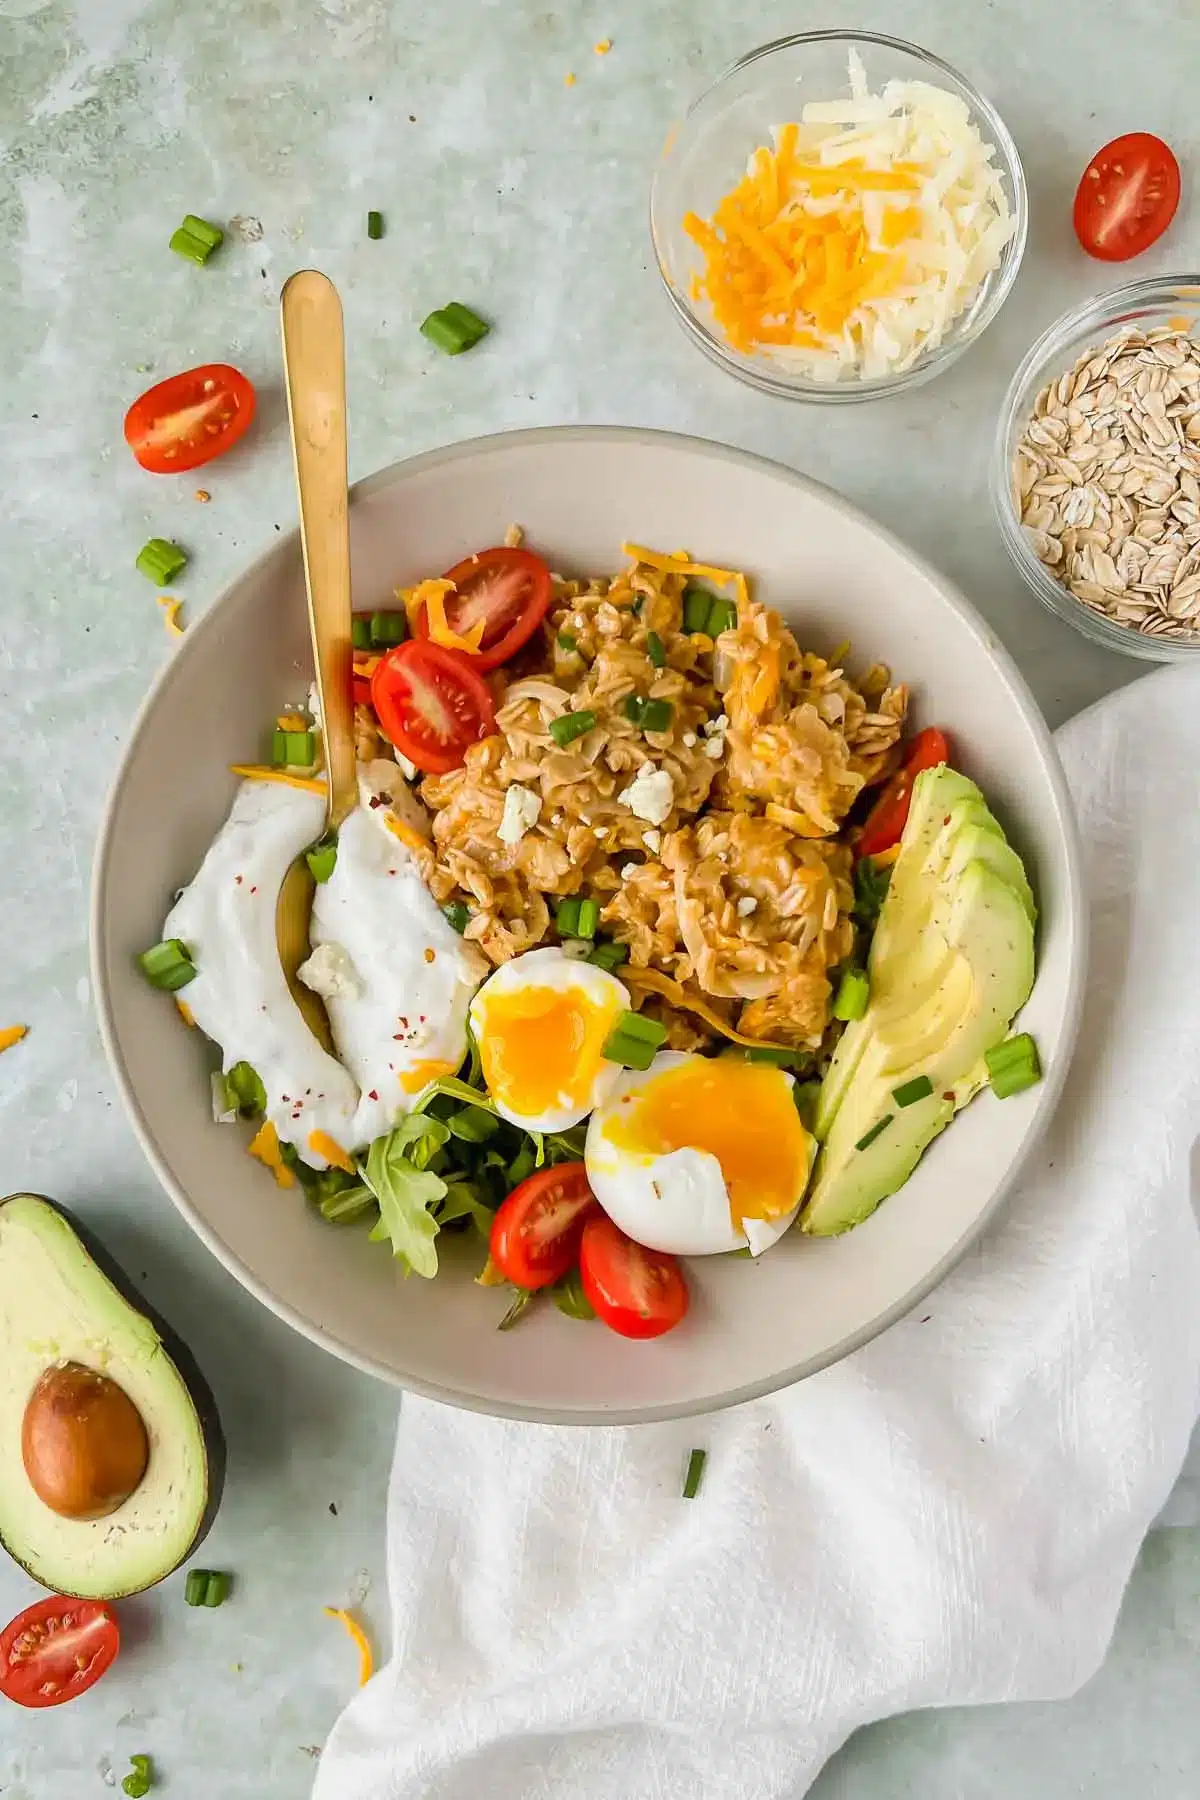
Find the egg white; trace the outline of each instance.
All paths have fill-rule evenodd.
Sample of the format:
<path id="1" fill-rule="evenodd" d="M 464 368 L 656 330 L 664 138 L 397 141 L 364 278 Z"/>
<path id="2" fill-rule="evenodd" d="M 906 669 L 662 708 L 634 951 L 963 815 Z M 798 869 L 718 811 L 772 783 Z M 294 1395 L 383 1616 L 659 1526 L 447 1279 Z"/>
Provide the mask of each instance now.
<path id="1" fill-rule="evenodd" d="M 774 1220 L 747 1219 L 741 1229 L 733 1223 L 728 1190 L 718 1158 L 707 1151 L 687 1147 L 660 1154 L 640 1154 L 613 1142 L 607 1134 L 624 1101 L 667 1071 L 694 1060 L 688 1053 L 661 1051 L 646 1071 L 624 1071 L 611 1094 L 593 1113 L 586 1138 L 585 1161 L 590 1184 L 604 1211 L 629 1237 L 649 1248 L 686 1256 L 721 1254 L 748 1247 L 754 1257 L 773 1246 L 793 1223 L 804 1193 L 797 1194 L 795 1206 L 786 1214 Z"/>
<path id="2" fill-rule="evenodd" d="M 549 947 L 524 953 L 499 967 L 476 992 L 470 1006 L 470 1026 L 482 1050 L 489 1035 L 489 1017 L 494 1001 L 527 988 L 548 988 L 580 995 L 585 1005 L 610 1014 L 613 1021 L 631 1005 L 629 991 L 614 975 L 596 966 L 568 956 L 559 948 Z M 524 1130 L 559 1133 L 578 1124 L 614 1091 L 623 1073 L 620 1065 L 603 1061 L 582 1089 L 574 1085 L 580 1071 L 566 1068 L 555 1107 L 538 1111 L 521 1107 L 519 1096 L 490 1092 L 501 1117 Z"/>

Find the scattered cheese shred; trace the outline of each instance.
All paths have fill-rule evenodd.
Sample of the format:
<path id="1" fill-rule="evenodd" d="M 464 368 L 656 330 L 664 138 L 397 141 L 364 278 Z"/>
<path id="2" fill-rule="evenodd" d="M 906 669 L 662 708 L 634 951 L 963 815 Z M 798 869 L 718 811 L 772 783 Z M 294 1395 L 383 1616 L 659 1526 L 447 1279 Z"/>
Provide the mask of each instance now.
<path id="1" fill-rule="evenodd" d="M 623 553 L 638 563 L 661 572 L 677 574 L 689 578 L 708 581 L 718 586 L 733 585 L 739 602 L 744 604 L 749 598 L 747 578 L 741 571 L 724 569 L 692 561 L 687 552 L 664 553 L 633 543 L 623 543 Z"/>
<path id="2" fill-rule="evenodd" d="M 575 86 L 577 81 L 577 76 L 572 72 L 568 72 L 564 77 L 564 85 L 569 88 Z"/>
<path id="3" fill-rule="evenodd" d="M 6 1028 L 0 1029 L 0 1053 L 10 1049 L 24 1038 L 27 1034 L 28 1028 L 23 1025 L 17 1025 Z"/>
<path id="4" fill-rule="evenodd" d="M 358 1651 L 360 1660 L 359 1685 L 364 1687 L 374 1672 L 374 1660 L 371 1645 L 362 1626 L 348 1610 L 328 1607 L 323 1608 L 325 1615 L 340 1622 Z"/>
<path id="5" fill-rule="evenodd" d="M 356 653 L 353 658 L 353 673 L 362 679 L 369 680 L 383 658 L 379 654 Z"/>
<path id="6" fill-rule="evenodd" d="M 391 811 L 384 813 L 384 822 L 389 831 L 407 848 L 420 858 L 428 857 L 430 850 L 430 845 L 417 829 Z"/>
<path id="7" fill-rule="evenodd" d="M 453 591 L 453 583 L 429 583 L 430 588 L 437 590 L 430 593 L 426 603 L 429 626 L 429 637 L 434 643 L 470 654 L 478 654 L 487 623 L 486 619 L 481 619 L 464 635 L 453 630 L 448 623 L 445 608 L 445 596 L 447 591 Z"/>
<path id="8" fill-rule="evenodd" d="M 278 782 L 325 797 L 328 788 L 323 780 L 293 775 L 281 769 L 260 765 L 236 765 L 230 765 L 231 772 L 245 779 Z"/>
<path id="9" fill-rule="evenodd" d="M 184 636 L 184 626 L 179 623 L 179 619 L 183 604 L 182 600 L 172 599 L 165 605 L 164 619 L 167 631 L 174 636 Z"/>
<path id="10" fill-rule="evenodd" d="M 325 1158 L 330 1165 L 338 1168 L 349 1174 L 356 1173 L 356 1166 L 351 1156 L 326 1131 L 314 1130 L 309 1135 L 307 1140 L 308 1146 L 314 1153 Z"/>
<path id="11" fill-rule="evenodd" d="M 300 715 L 293 713 L 285 713 L 278 716 L 276 723 L 279 729 L 285 732 L 294 733 L 303 733 L 309 730 L 308 724 Z"/>
<path id="12" fill-rule="evenodd" d="M 423 580 L 411 589 L 396 589 L 396 598 L 400 599 L 405 609 L 410 631 L 415 633 L 420 615 L 428 606 L 433 596 L 455 591 L 455 584 L 443 578 Z"/>
<path id="13" fill-rule="evenodd" d="M 283 1160 L 276 1128 L 270 1120 L 265 1120 L 248 1147 L 248 1153 L 269 1168 L 281 1188 L 289 1189 L 295 1185 L 294 1173 Z"/>
<path id="14" fill-rule="evenodd" d="M 606 38 L 597 42 L 594 46 L 594 53 L 598 56 L 605 56 L 612 50 L 612 43 L 610 39 Z"/>
<path id="15" fill-rule="evenodd" d="M 795 373 L 822 380 L 885 375 L 906 369 L 941 340 L 1000 262 L 1015 225 L 992 146 L 984 142 L 964 100 L 929 83 L 890 81 L 879 95 L 870 94 L 860 58 L 850 53 L 850 99 L 806 104 L 798 121 L 773 128 L 773 142 L 755 148 L 742 178 L 718 203 L 710 219 L 688 212 L 682 224 L 701 254 L 690 285 L 693 302 L 706 301 L 719 332 L 740 354 L 764 356 Z"/>
<path id="16" fill-rule="evenodd" d="M 627 965 L 622 968 L 622 978 L 629 987 L 641 988 L 667 999 L 674 1005 L 699 1017 L 713 1030 L 733 1042 L 748 1048 L 763 1048 L 780 1049 L 780 1044 L 740 1033 L 704 1002 L 674 978 L 648 968 L 632 968 Z"/>
<path id="17" fill-rule="evenodd" d="M 185 1000 L 176 995 L 175 1004 L 182 1020 L 186 1026 L 192 1029 L 196 1028 L 196 1020 L 191 1008 Z"/>

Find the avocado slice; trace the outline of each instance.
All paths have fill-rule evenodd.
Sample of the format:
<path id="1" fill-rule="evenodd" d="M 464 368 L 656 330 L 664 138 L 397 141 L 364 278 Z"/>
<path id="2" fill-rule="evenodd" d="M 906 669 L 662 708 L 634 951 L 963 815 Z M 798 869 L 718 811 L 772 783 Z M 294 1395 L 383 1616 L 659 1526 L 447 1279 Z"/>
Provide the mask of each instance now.
<path id="1" fill-rule="evenodd" d="M 862 1024 L 869 1027 L 828 1130 L 799 1223 L 810 1235 L 835 1235 L 861 1222 L 908 1178 L 926 1147 L 979 1088 L 979 1066 L 986 1051 L 1001 1041 L 1032 988 L 1034 973 L 1033 925 L 1021 893 L 986 862 L 973 859 L 952 881 L 937 889 L 922 939 L 938 941 L 953 958 L 950 967 L 928 950 L 943 972 L 916 1006 L 903 1005 L 895 992 L 881 1004 L 873 1001 Z M 925 1075 L 932 1086 L 929 1096 L 902 1109 L 894 1099 L 894 1089 Z"/>
<path id="2" fill-rule="evenodd" d="M 225 1444 L 213 1397 L 187 1350 L 154 1313 L 89 1233 L 63 1208 L 43 1197 L 21 1193 L 0 1201 L 0 1543 L 34 1579 L 57 1593 L 80 1598 L 114 1599 L 144 1590 L 169 1575 L 198 1546 L 216 1515 L 224 1479 Z M 31 1397 L 49 1370 L 70 1364 L 108 1377 L 132 1402 L 145 1427 L 150 1456 L 136 1489 L 114 1510 L 99 1518 L 66 1517 L 43 1502 L 29 1480 L 23 1455 L 23 1426 Z"/>
<path id="3" fill-rule="evenodd" d="M 1001 827 L 989 809 L 980 802 L 966 800 L 955 804 L 930 853 L 927 868 L 935 880 L 943 884 L 953 881 L 971 860 L 986 861 L 1016 889 L 1032 921 L 1036 922 L 1037 912 L 1033 894 L 1020 858 L 1008 843 Z"/>

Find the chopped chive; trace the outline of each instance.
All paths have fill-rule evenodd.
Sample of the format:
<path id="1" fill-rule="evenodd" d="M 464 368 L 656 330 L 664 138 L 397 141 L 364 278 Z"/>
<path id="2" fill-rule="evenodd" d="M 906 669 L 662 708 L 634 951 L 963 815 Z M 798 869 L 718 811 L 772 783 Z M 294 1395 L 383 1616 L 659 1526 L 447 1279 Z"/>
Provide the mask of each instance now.
<path id="1" fill-rule="evenodd" d="M 219 248 L 225 236 L 221 228 L 195 215 L 187 214 L 169 240 L 169 249 L 202 266 L 215 249 Z"/>
<path id="2" fill-rule="evenodd" d="M 216 1608 L 222 1605 L 228 1596 L 230 1588 L 230 1578 L 227 1573 L 219 1571 L 207 1572 L 203 1605 L 209 1608 Z"/>
<path id="3" fill-rule="evenodd" d="M 672 703 L 663 699 L 646 699 L 643 704 L 641 719 L 642 729 L 647 732 L 662 732 L 670 729 L 673 712 Z"/>
<path id="4" fill-rule="evenodd" d="M 267 1102 L 266 1090 L 257 1072 L 249 1062 L 242 1060 L 232 1066 L 225 1076 L 226 1086 L 240 1114 L 246 1118 L 258 1117 L 265 1113 Z"/>
<path id="5" fill-rule="evenodd" d="M 186 553 L 176 544 L 160 538 L 152 538 L 140 550 L 135 560 L 135 567 L 160 587 L 169 584 L 186 565 L 188 560 Z"/>
<path id="6" fill-rule="evenodd" d="M 307 863 L 315 883 L 322 885 L 328 881 L 335 869 L 337 857 L 337 842 L 335 834 L 328 834 L 311 847 L 305 854 Z"/>
<path id="7" fill-rule="evenodd" d="M 993 1091 L 999 1099 L 1010 1097 L 1036 1084 L 1043 1077 L 1035 1041 L 1027 1032 L 1016 1035 L 985 1053 L 985 1060 Z"/>
<path id="8" fill-rule="evenodd" d="M 865 1150 L 884 1132 L 893 1119 L 894 1114 L 887 1114 L 865 1133 L 855 1144 L 855 1150 Z"/>
<path id="9" fill-rule="evenodd" d="M 200 1569 L 192 1569 L 187 1575 L 185 1587 L 185 1602 L 190 1606 L 199 1606 L 205 1604 L 205 1597 L 210 1572 Z"/>
<path id="10" fill-rule="evenodd" d="M 454 930 L 460 935 L 464 933 L 470 918 L 469 910 L 465 903 L 458 901 L 445 903 L 442 909 L 444 915 Z"/>
<path id="11" fill-rule="evenodd" d="M 846 1022 L 862 1019 L 866 1012 L 870 995 L 869 979 L 865 970 L 858 968 L 847 968 L 842 974 L 832 1007 L 833 1018 Z"/>
<path id="12" fill-rule="evenodd" d="M 550 721 L 550 733 L 557 745 L 562 749 L 592 729 L 596 723 L 596 716 L 593 710 L 584 709 L 561 715 Z"/>
<path id="13" fill-rule="evenodd" d="M 646 702 L 642 696 L 631 694 L 624 700 L 622 709 L 629 722 L 641 727 L 643 720 L 643 713 Z"/>
<path id="14" fill-rule="evenodd" d="M 929 1097 L 933 1092 L 932 1080 L 926 1075 L 921 1075 L 893 1089 L 892 1096 L 898 1107 L 905 1108 Z"/>
<path id="15" fill-rule="evenodd" d="M 580 901 L 577 931 L 579 937 L 585 939 L 594 939 L 599 923 L 600 907 L 596 900 L 590 898 Z"/>
<path id="16" fill-rule="evenodd" d="M 708 1453 L 702 1449 L 693 1449 L 690 1454 L 683 1489 L 683 1498 L 692 1500 L 697 1496 L 703 1476 Z"/>
<path id="17" fill-rule="evenodd" d="M 352 617 L 351 632 L 352 649 L 359 651 L 368 652 L 371 647 L 371 628 L 369 619 L 359 616 Z"/>
<path id="18" fill-rule="evenodd" d="M 195 978 L 197 971 L 186 946 L 177 938 L 158 943 L 140 955 L 138 959 L 143 972 L 153 985 L 166 991 L 176 991 Z"/>
<path id="19" fill-rule="evenodd" d="M 380 240 L 384 234 L 384 225 L 382 213 L 376 210 L 369 210 L 367 216 L 367 235 L 370 240 Z"/>
<path id="20" fill-rule="evenodd" d="M 698 584 L 690 583 L 684 588 L 683 603 L 683 628 L 686 634 L 705 632 L 714 597 L 710 589 Z"/>
<path id="21" fill-rule="evenodd" d="M 647 633 L 646 647 L 646 653 L 653 666 L 660 669 L 666 665 L 667 659 L 666 649 L 661 638 L 657 632 L 652 630 Z"/>
<path id="22" fill-rule="evenodd" d="M 602 1048 L 601 1055 L 606 1059 L 637 1070 L 647 1070 L 667 1036 L 666 1027 L 657 1021 L 627 1010 L 622 1012 Z"/>
<path id="23" fill-rule="evenodd" d="M 594 1319 L 595 1313 L 584 1291 L 578 1269 L 571 1271 L 557 1282 L 552 1290 L 552 1296 L 557 1309 L 569 1318 L 586 1321 Z"/>
<path id="24" fill-rule="evenodd" d="M 570 897 L 559 902 L 556 910 L 555 921 L 560 937 L 579 937 L 579 920 L 582 901 L 577 897 Z"/>
<path id="25" fill-rule="evenodd" d="M 745 1049 L 745 1060 L 754 1063 L 766 1064 L 785 1069 L 794 1069 L 808 1066 L 811 1060 L 809 1053 L 782 1046 L 778 1047 L 756 1046 Z"/>
<path id="26" fill-rule="evenodd" d="M 712 602 L 704 629 L 714 639 L 724 631 L 733 628 L 737 621 L 737 606 L 729 599 L 717 595 Z"/>
<path id="27" fill-rule="evenodd" d="M 559 648 L 569 653 L 574 653 L 577 649 L 577 640 L 574 634 L 569 631 L 564 630 L 557 633 L 556 641 Z"/>
<path id="28" fill-rule="evenodd" d="M 403 611 L 375 611 L 369 620 L 370 647 L 376 649 L 390 648 L 404 641 L 408 634 L 407 618 Z"/>
<path id="29" fill-rule="evenodd" d="M 602 940 L 596 943 L 586 960 L 593 964 L 611 972 L 627 960 L 629 953 L 628 944 Z"/>
<path id="30" fill-rule="evenodd" d="M 420 327 L 422 334 L 447 354 L 456 355 L 471 348 L 489 333 L 490 326 L 470 309 L 458 302 L 451 302 L 447 306 L 429 314 Z"/>

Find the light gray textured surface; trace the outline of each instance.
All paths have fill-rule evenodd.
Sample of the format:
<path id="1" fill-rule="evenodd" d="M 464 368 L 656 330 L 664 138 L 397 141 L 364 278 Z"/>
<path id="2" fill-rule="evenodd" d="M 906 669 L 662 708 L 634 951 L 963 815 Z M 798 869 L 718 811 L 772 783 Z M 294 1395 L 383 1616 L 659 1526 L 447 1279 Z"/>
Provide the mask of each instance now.
<path id="1" fill-rule="evenodd" d="M 1 1189 L 47 1190 L 79 1208 L 190 1342 L 218 1390 L 232 1450 L 226 1503 L 204 1561 L 238 1572 L 237 1596 L 218 1614 L 188 1611 L 178 1582 L 124 1608 L 127 1648 L 117 1671 L 88 1699 L 55 1715 L 0 1715 L 0 1795 L 9 1800 L 81 1800 L 148 1750 L 172 1795 L 288 1800 L 307 1791 L 314 1746 L 354 1680 L 353 1654 L 319 1607 L 353 1598 L 381 1572 L 383 1492 L 395 1396 L 329 1361 L 253 1306 L 194 1242 L 154 1186 L 115 1104 L 88 1001 L 84 928 L 90 844 L 119 743 L 154 668 L 170 652 L 151 587 L 131 567 L 146 536 L 178 536 L 194 557 L 180 590 L 193 617 L 294 514 L 277 355 L 276 296 L 288 271 L 312 263 L 336 278 L 346 298 L 353 474 L 437 443 L 511 425 L 610 419 L 694 431 L 776 456 L 832 483 L 900 532 L 960 582 L 1016 653 L 1053 723 L 1137 670 L 1094 649 L 1036 609 L 1007 566 L 985 499 L 986 452 L 1006 379 L 1033 335 L 1106 276 L 1074 249 L 1069 197 L 1087 154 L 1115 132 L 1145 125 L 1171 139 L 1188 171 L 1200 147 L 1186 71 L 1200 54 L 1200 19 L 1191 0 L 1167 0 L 1152 20 L 1085 0 L 862 1 L 854 21 L 914 37 L 962 68 L 1000 105 L 1025 158 L 1033 199 L 1031 246 L 1013 299 L 980 346 L 945 377 L 906 398 L 862 409 L 809 411 L 754 395 L 704 363 L 674 327 L 651 265 L 646 226 L 648 174 L 672 112 L 737 53 L 782 32 L 829 24 L 829 11 L 769 0 L 750 16 L 732 0 L 590 0 L 554 11 L 545 0 L 206 0 L 0 0 L 0 568 L 2 1017 L 31 1025 L 29 1040 L 0 1061 Z M 1107 1669 L 1072 1703 L 903 1719 L 856 1739 L 817 1786 L 820 1800 L 1080 1795 L 1184 1800 L 1200 1774 L 1194 1671 L 1200 1631 L 1200 1541 L 1183 1530 L 1148 1543 Z M 233 360 L 260 385 L 261 419 L 250 444 L 199 477 L 157 481 L 135 468 L 119 436 L 124 407 L 149 381 L 204 360 Z M 458 362 L 437 358 L 415 331 L 422 315 L 452 296 L 480 306 L 496 323 L 485 347 Z M 203 271 L 167 254 L 166 239 L 185 211 L 261 220 L 261 242 L 231 241 Z M 1196 212 L 1189 185 L 1179 220 L 1138 269 L 1181 270 L 1195 262 Z M 0 1616 L 32 1598 L 32 1585 L 0 1568 Z M 365 239 L 367 208 L 385 212 L 385 240 Z"/>

